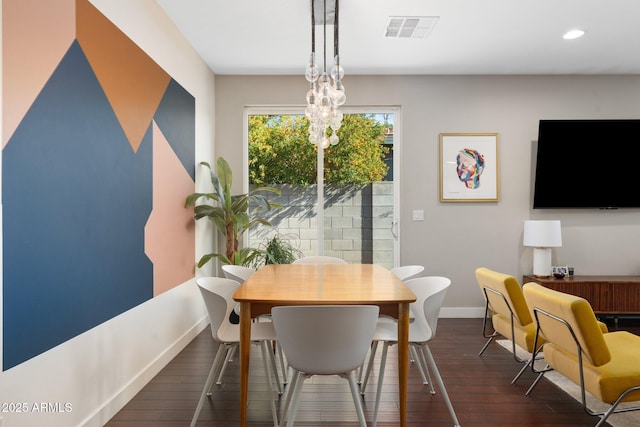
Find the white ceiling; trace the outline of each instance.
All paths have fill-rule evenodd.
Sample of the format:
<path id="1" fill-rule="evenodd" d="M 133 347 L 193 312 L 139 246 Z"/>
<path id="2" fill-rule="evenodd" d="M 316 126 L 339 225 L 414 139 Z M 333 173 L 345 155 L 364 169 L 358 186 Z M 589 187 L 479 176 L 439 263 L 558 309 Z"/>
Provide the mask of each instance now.
<path id="1" fill-rule="evenodd" d="M 346 74 L 573 74 L 640 74 L 640 0 L 339 0 L 340 58 Z M 303 74 L 309 58 L 311 39 L 311 0 L 156 0 L 216 74 L 249 75 L 288 75 Z M 384 30 L 389 16 L 439 16 L 439 21 L 426 39 L 384 39 Z M 566 31 L 577 27 L 585 29 L 585 36 L 576 40 L 565 40 L 561 37 Z"/>

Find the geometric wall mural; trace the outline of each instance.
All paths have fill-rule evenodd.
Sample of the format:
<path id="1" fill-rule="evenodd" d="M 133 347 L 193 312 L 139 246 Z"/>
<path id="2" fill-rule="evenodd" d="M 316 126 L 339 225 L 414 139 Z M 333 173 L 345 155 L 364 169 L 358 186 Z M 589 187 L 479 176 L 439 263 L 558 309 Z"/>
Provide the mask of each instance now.
<path id="1" fill-rule="evenodd" d="M 194 277 L 195 246 L 192 210 L 183 208 L 185 196 L 194 191 L 195 167 L 195 99 L 91 4 L 86 0 L 3 0 L 3 125 L 2 146 L 3 272 L 2 366 L 5 371 L 106 321 Z"/>

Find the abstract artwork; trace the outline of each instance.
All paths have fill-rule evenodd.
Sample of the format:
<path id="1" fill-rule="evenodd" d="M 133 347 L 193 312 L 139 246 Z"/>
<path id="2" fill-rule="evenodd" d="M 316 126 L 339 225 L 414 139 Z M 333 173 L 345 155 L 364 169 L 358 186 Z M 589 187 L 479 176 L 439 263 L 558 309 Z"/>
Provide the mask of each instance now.
<path id="1" fill-rule="evenodd" d="M 499 198 L 498 133 L 471 134 L 465 133 L 441 133 L 440 138 L 440 202 L 497 202 Z"/>
<path id="2" fill-rule="evenodd" d="M 7 370 L 90 329 L 194 277 L 195 254 L 192 212 L 183 207 L 185 196 L 193 191 L 195 176 L 195 99 L 87 0 L 3 0 L 3 131 L 2 140 L 3 278 L 3 370 Z"/>

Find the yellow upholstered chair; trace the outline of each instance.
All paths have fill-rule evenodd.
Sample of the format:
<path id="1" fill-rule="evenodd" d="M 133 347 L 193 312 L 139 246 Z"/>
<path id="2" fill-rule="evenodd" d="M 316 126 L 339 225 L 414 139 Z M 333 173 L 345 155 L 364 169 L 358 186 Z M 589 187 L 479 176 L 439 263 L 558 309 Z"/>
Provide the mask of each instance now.
<path id="1" fill-rule="evenodd" d="M 523 360 L 516 354 L 516 345 L 521 347 L 529 353 L 533 353 L 536 331 L 535 324 L 519 283 L 515 277 L 483 267 L 475 269 L 475 274 L 477 282 L 485 299 L 485 312 L 483 326 L 483 337 L 488 338 L 478 355 L 482 355 L 493 339 L 499 335 L 511 341 L 513 357 L 519 362 L 524 364 L 512 381 L 513 385 L 526 369 L 531 359 Z M 493 332 L 488 331 L 488 319 L 490 315 Z M 540 344 L 544 341 L 540 337 Z"/>
<path id="2" fill-rule="evenodd" d="M 581 387 L 582 405 L 586 412 L 601 418 L 595 426 L 601 426 L 612 413 L 640 410 L 640 406 L 618 408 L 620 402 L 640 401 L 640 337 L 626 331 L 619 331 L 604 333 L 588 301 L 580 297 L 552 290 L 535 283 L 528 283 L 523 286 L 523 291 L 536 323 L 537 336 L 544 334 L 545 342 L 536 353 L 542 351 L 549 369 L 541 371 L 527 392 L 528 396 L 545 372 L 552 368 Z M 586 404 L 585 391 L 602 401 L 611 405 L 606 411 L 596 412 L 589 409 Z"/>

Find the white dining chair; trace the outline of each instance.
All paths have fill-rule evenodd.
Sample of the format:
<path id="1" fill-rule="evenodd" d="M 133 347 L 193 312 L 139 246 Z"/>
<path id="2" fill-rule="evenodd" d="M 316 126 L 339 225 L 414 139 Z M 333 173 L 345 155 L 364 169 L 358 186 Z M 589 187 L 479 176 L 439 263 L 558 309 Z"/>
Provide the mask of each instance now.
<path id="1" fill-rule="evenodd" d="M 257 271 L 247 266 L 226 264 L 221 267 L 226 278 L 236 281 L 241 284 L 250 278 L 255 272 Z M 283 384 L 287 385 L 286 370 L 286 364 L 281 350 L 276 340 L 274 343 L 280 356 L 281 370 L 283 374 Z M 216 383 L 220 384 L 222 376 L 227 365 L 232 359 L 235 352 L 235 347 L 228 355 L 220 372 L 219 377 Z M 236 304 L 234 308 L 235 317 L 239 319 L 240 311 L 240 305 Z M 271 314 L 264 314 L 256 318 L 257 322 L 261 319 L 269 319 Z M 279 385 L 279 393 L 282 393 L 281 387 Z M 278 372 L 275 373 L 276 379 L 278 379 Z M 279 379 L 277 384 L 280 384 Z"/>
<path id="2" fill-rule="evenodd" d="M 242 283 L 248 279 L 251 275 L 255 273 L 255 270 L 247 266 L 226 264 L 221 267 L 226 278 L 230 279 L 235 280 L 240 283 Z"/>
<path id="3" fill-rule="evenodd" d="M 364 361 L 374 333 L 380 307 L 364 305 L 312 305 L 310 306 L 281 306 L 272 308 L 272 318 L 278 338 L 293 374 L 281 417 L 281 426 L 287 420 L 287 427 L 293 426 L 301 390 L 305 379 L 315 375 L 338 375 L 348 380 L 359 421 L 361 426 L 366 426 L 363 410 L 355 379 L 355 371 Z"/>
<path id="4" fill-rule="evenodd" d="M 224 276 L 229 279 L 234 280 L 241 284 L 248 279 L 251 275 L 255 273 L 255 270 L 246 266 L 226 264 L 221 267 L 223 271 Z M 234 308 L 234 323 L 239 323 L 240 305 L 236 304 Z"/>
<path id="5" fill-rule="evenodd" d="M 421 275 L 424 270 L 424 266 L 420 265 L 403 265 L 405 266 L 400 266 L 389 269 L 397 277 L 403 281 L 409 280 L 417 277 Z"/>
<path id="6" fill-rule="evenodd" d="M 244 266 L 225 264 L 221 268 L 225 277 L 241 284 L 256 271 Z M 232 346 L 227 353 L 218 373 L 218 377 L 215 382 L 217 385 L 221 385 L 224 374 L 229 363 L 232 361 L 238 346 Z M 236 303 L 233 310 L 230 314 L 229 320 L 235 324 L 239 323 L 240 309 L 240 304 Z"/>
<path id="7" fill-rule="evenodd" d="M 394 274 L 397 278 L 403 281 L 409 280 L 418 277 L 424 270 L 424 266 L 420 265 L 407 265 L 391 268 L 390 272 Z M 366 367 L 366 379 L 363 380 L 365 368 L 364 366 L 360 368 L 358 384 L 362 384 L 361 392 L 364 396 L 364 391 L 366 387 L 366 383 L 373 365 L 369 362 Z M 371 346 L 369 360 L 373 362 L 378 346 L 378 342 L 374 341 Z M 418 365 L 422 377 L 425 384 L 429 383 L 429 373 L 423 369 L 422 365 Z M 396 319 L 386 315 L 381 315 L 380 320 L 392 322 L 396 322 Z M 410 347 L 411 362 L 413 363 L 417 356 L 414 347 Z M 410 313 L 411 321 L 413 321 L 413 312 Z"/>
<path id="8" fill-rule="evenodd" d="M 213 384 L 230 351 L 239 346 L 240 334 L 239 325 L 229 323 L 229 315 L 236 304 L 232 296 L 240 285 L 237 281 L 225 278 L 213 277 L 203 277 L 195 279 L 202 296 L 208 313 L 213 340 L 218 344 L 218 349 L 213 362 L 191 422 L 191 427 L 195 426 L 205 400 L 207 396 L 211 396 Z M 261 350 L 269 393 L 273 395 L 272 375 L 277 372 L 273 350 L 271 344 L 277 337 L 273 324 L 269 322 L 251 323 L 251 339 L 253 344 L 259 345 Z M 278 425 L 277 412 L 274 399 L 270 399 L 274 425 Z"/>
<path id="9" fill-rule="evenodd" d="M 436 335 L 438 316 L 447 291 L 451 283 L 449 278 L 438 276 L 426 276 L 405 281 L 406 285 L 416 294 L 416 301 L 410 305 L 415 315 L 414 321 L 410 323 L 409 336 L 409 345 L 416 350 L 416 362 L 427 372 L 432 372 L 455 426 L 460 425 L 440 374 L 428 344 Z M 379 371 L 373 422 L 376 427 L 388 348 L 392 345 L 397 344 L 397 324 L 385 321 L 378 321 L 373 340 L 383 343 L 383 347 Z M 431 381 L 429 381 L 431 394 L 436 394 Z"/>
<path id="10" fill-rule="evenodd" d="M 328 256 L 319 256 L 306 256 L 295 260 L 292 264 L 345 264 L 348 262 L 343 259 L 338 257 Z"/>

